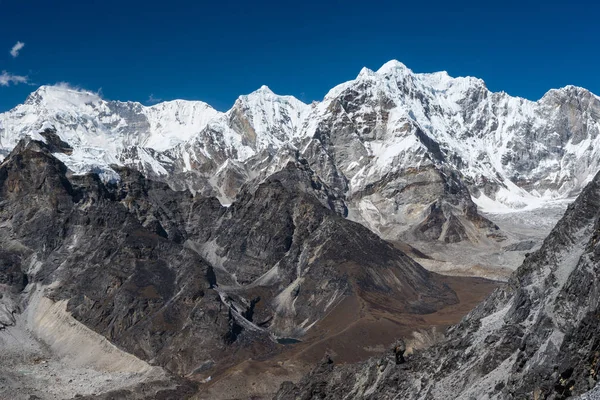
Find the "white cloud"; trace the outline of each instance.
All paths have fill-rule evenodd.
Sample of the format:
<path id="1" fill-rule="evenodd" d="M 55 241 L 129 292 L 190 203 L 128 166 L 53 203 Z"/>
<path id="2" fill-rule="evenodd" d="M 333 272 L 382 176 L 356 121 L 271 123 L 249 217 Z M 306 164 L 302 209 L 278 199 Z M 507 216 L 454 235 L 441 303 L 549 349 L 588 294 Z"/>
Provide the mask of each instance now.
<path id="1" fill-rule="evenodd" d="M 146 101 L 146 103 L 151 104 L 155 104 L 161 102 L 162 100 L 161 98 L 157 98 L 152 94 L 151 93 L 149 97 Z"/>
<path id="2" fill-rule="evenodd" d="M 27 76 L 23 76 L 15 75 L 11 74 L 6 71 L 2 71 L 0 75 L 0 86 L 8 86 L 11 84 L 18 84 L 25 83 L 25 84 L 29 82 L 29 80 Z"/>
<path id="3" fill-rule="evenodd" d="M 19 53 L 23 48 L 25 45 L 25 43 L 18 41 L 12 48 L 10 52 L 10 53 L 14 59 L 15 58 L 18 57 Z"/>
<path id="4" fill-rule="evenodd" d="M 51 86 L 54 86 L 59 88 L 66 89 L 76 91 L 82 91 L 84 90 L 81 86 L 73 85 L 68 82 L 64 81 L 60 81 Z"/>

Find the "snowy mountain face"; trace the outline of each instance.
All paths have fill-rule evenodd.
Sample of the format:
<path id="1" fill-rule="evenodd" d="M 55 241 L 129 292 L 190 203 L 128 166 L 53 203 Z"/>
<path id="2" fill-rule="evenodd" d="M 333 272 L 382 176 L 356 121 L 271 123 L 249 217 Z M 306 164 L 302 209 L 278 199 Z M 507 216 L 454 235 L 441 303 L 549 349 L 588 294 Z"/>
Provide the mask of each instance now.
<path id="1" fill-rule="evenodd" d="M 362 223 L 388 239 L 407 238 L 448 242 L 497 240 L 500 236 L 492 223 L 477 215 L 477 205 L 488 212 L 539 207 L 556 199 L 575 197 L 599 169 L 600 98 L 576 86 L 550 91 L 537 102 L 488 91 L 482 80 L 471 78 L 450 78 L 447 73 L 417 74 L 395 60 L 374 71 L 363 69 L 356 79 L 333 88 L 322 101 L 309 106 L 290 96 L 278 96 L 265 87 L 238 99 L 230 110 L 222 114 L 203 102 L 175 101 L 145 107 L 138 103 L 107 101 L 92 93 L 61 87 L 41 87 L 23 104 L 0 116 L 0 157 L 7 154 L 24 135 L 39 138 L 39 132 L 50 127 L 73 148 L 72 155 L 57 154 L 76 174 L 96 170 L 106 179 L 119 179 L 110 164 L 132 166 L 152 178 L 168 182 L 173 187 L 218 197 L 224 203 L 230 203 L 245 183 L 258 182 L 292 162 L 304 161 L 347 204 L 347 217 Z"/>
<path id="2" fill-rule="evenodd" d="M 549 91 L 538 103 L 512 97 L 504 93 L 490 93 L 482 81 L 474 78 L 451 78 L 445 73 L 415 74 L 400 63 L 391 61 L 376 72 L 363 69 L 356 80 L 334 88 L 316 109 L 308 130 L 318 130 L 327 119 L 352 133 L 342 138 L 338 128 L 333 135 L 333 143 L 357 153 L 357 158 L 340 163 L 341 170 L 356 189 L 397 169 L 428 164 L 449 167 L 460 172 L 477 202 L 483 206 L 519 208 L 534 205 L 553 198 L 574 196 L 593 177 L 598 167 L 595 155 L 600 127 L 600 99 L 584 89 L 572 87 Z"/>
<path id="3" fill-rule="evenodd" d="M 47 129 L 51 129 L 57 132 L 61 139 L 73 147 L 73 152 L 70 156 L 61 158 L 74 173 L 99 172 L 106 178 L 115 178 L 116 174 L 110 169 L 110 164 L 120 164 L 120 157 L 124 151 L 137 146 L 162 151 L 188 140 L 201 131 L 218 112 L 208 105 L 201 102 L 175 101 L 162 103 L 151 107 L 145 107 L 138 103 L 131 102 L 106 101 L 93 93 L 58 86 L 54 87 L 42 86 L 28 97 L 25 103 L 6 113 L 0 115 L 0 155 L 4 158 L 20 139 L 26 136 L 39 138 L 38 133 Z M 157 173 L 161 171 L 160 165 L 156 165 Z"/>

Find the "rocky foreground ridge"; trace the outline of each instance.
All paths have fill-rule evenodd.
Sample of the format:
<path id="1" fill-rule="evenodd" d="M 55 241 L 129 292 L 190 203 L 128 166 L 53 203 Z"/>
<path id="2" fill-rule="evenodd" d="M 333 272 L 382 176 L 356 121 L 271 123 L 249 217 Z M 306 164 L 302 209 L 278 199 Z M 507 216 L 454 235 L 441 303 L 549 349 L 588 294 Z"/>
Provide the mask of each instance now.
<path id="1" fill-rule="evenodd" d="M 562 399 L 583 394 L 595 388 L 599 379 L 600 365 L 600 263 L 598 259 L 600 252 L 600 173 L 587 186 L 561 219 L 538 251 L 532 253 L 511 277 L 507 285 L 497 290 L 448 332 L 446 339 L 430 348 L 407 357 L 407 362 L 399 364 L 391 355 L 372 359 L 364 363 L 348 366 L 335 366 L 329 359 L 297 384 L 287 383 L 282 386 L 276 398 L 280 400 L 317 398 L 330 399 L 474 399 Z"/>

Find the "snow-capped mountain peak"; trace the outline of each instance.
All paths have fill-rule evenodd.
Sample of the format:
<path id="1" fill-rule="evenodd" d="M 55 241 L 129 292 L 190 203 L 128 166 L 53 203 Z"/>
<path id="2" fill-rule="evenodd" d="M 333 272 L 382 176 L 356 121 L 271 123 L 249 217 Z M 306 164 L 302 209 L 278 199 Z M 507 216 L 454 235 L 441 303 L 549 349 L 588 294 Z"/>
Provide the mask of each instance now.
<path id="1" fill-rule="evenodd" d="M 201 131 L 214 118 L 221 114 L 204 102 L 176 100 L 146 107 L 137 102 L 106 101 L 96 93 L 63 85 L 42 86 L 32 93 L 23 104 L 6 113 L 0 115 L 0 159 L 4 158 L 20 139 L 27 136 L 38 137 L 38 133 L 46 129 L 53 129 L 61 140 L 73 147 L 72 155 L 58 155 L 75 173 L 82 173 L 93 171 L 99 172 L 110 180 L 117 176 L 109 165 L 120 164 L 120 155 L 127 149 L 138 146 L 145 147 L 158 151 L 164 151 L 190 139 Z"/>
<path id="2" fill-rule="evenodd" d="M 257 93 L 274 94 L 272 95 L 276 94 L 266 85 L 262 85 L 261 87 L 254 92 L 252 93 Z"/>
<path id="3" fill-rule="evenodd" d="M 387 174 L 402 167 L 423 165 L 423 151 L 439 166 L 448 166 L 460 172 L 471 185 L 474 198 L 480 206 L 491 211 L 509 208 L 538 207 L 547 202 L 576 195 L 600 167 L 595 154 L 600 151 L 600 100 L 587 90 L 570 86 L 549 92 L 538 102 L 489 91 L 483 80 L 472 77 L 452 77 L 445 72 L 427 73 L 414 73 L 403 64 L 394 60 L 385 64 L 376 72 L 364 68 L 355 80 L 340 84 L 330 91 L 308 119 L 308 137 L 318 131 L 334 131 L 340 149 L 352 148 L 354 153 L 349 159 L 363 159 L 357 162 L 340 162 L 344 175 L 357 185 L 372 184 Z M 364 164 L 367 156 L 372 158 L 373 168 Z M 351 131 L 354 135 L 340 136 L 342 131 Z"/>
<path id="4" fill-rule="evenodd" d="M 376 72 L 366 67 L 363 67 L 359 73 L 356 79 L 359 80 L 357 79 L 372 77 L 376 74 Z"/>
<path id="5" fill-rule="evenodd" d="M 413 74 L 412 70 L 411 70 L 404 64 L 397 60 L 392 60 L 383 64 L 377 71 L 378 74 L 383 76 L 388 75 L 396 75 L 403 74 L 401 75 Z"/>
<path id="6" fill-rule="evenodd" d="M 275 142 L 279 145 L 298 135 L 301 127 L 311 107 L 292 96 L 281 96 L 274 93 L 266 85 L 261 88 L 247 95 L 240 96 L 232 108 L 228 113 L 229 121 L 237 131 L 249 134 L 249 138 L 260 147 L 271 145 Z"/>
<path id="7" fill-rule="evenodd" d="M 62 84 L 56 85 L 43 85 L 29 95 L 25 102 L 25 105 L 39 106 L 41 107 L 61 109 L 67 106 L 76 107 L 92 103 L 97 103 L 102 101 L 101 97 L 97 94 L 93 92 L 70 87 L 70 86 Z"/>

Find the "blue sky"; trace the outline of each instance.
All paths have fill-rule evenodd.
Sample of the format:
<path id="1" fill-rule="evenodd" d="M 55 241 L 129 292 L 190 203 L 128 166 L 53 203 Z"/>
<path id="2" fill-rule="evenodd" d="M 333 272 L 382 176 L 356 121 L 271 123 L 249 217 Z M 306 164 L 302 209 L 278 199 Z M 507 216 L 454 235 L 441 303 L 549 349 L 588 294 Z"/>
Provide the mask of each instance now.
<path id="1" fill-rule="evenodd" d="M 221 110 L 228 109 L 240 94 L 246 94 L 265 84 L 278 94 L 291 94 L 306 102 L 320 100 L 332 86 L 355 77 L 364 65 L 374 70 L 390 59 L 398 59 L 416 72 L 448 71 L 452 76 L 470 75 L 484 79 L 490 89 L 537 100 L 549 89 L 572 84 L 585 87 L 600 95 L 600 4 L 590 1 L 505 1 L 489 3 L 484 1 L 321 1 L 309 0 L 289 2 L 282 0 L 231 1 L 157 1 L 119 0 L 87 1 L 0 0 L 0 74 L 0 110 L 4 111 L 23 101 L 38 85 L 65 82 L 91 90 L 100 90 L 105 98 L 150 103 L 149 98 L 168 100 L 178 98 L 203 100 Z M 16 56 L 11 55 L 11 49 L 19 42 L 25 43 Z M 15 82 L 14 76 L 26 77 L 28 83 Z"/>

